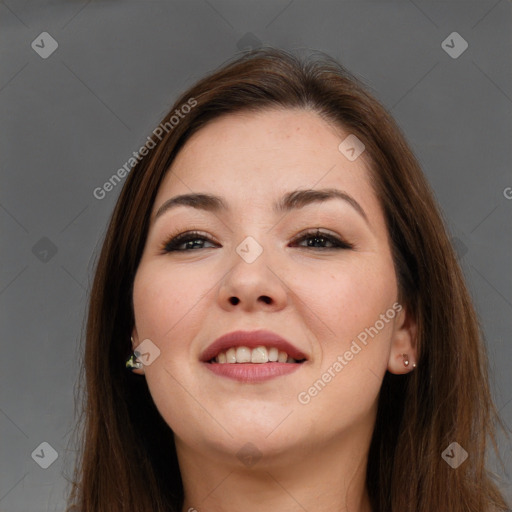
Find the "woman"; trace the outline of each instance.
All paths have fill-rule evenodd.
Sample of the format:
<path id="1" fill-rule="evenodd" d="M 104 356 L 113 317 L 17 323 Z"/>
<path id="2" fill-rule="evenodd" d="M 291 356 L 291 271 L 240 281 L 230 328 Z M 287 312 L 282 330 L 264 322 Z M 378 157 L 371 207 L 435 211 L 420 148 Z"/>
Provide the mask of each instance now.
<path id="1" fill-rule="evenodd" d="M 87 397 L 82 452 L 70 501 L 81 512 L 153 511 L 310 510 L 450 512 L 506 510 L 504 499 L 487 474 L 484 463 L 487 439 L 494 441 L 495 410 L 489 391 L 484 346 L 470 298 L 429 186 L 397 126 L 381 105 L 344 69 L 327 57 L 303 62 L 281 50 L 261 49 L 242 56 L 194 85 L 178 101 L 139 152 L 114 211 L 98 263 L 90 302 L 85 359 Z"/>

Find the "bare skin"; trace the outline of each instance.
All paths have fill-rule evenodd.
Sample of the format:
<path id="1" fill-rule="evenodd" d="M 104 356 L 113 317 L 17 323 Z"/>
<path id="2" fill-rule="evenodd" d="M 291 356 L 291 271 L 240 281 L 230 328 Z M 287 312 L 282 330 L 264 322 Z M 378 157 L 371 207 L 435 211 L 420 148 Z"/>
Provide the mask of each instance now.
<path id="1" fill-rule="evenodd" d="M 375 421 L 378 394 L 386 371 L 399 374 L 411 371 L 415 356 L 416 324 L 404 305 L 398 305 L 398 287 L 383 213 L 371 185 L 364 153 L 352 163 L 337 148 L 348 133 L 306 110 L 269 110 L 265 112 L 229 115 L 213 121 L 191 137 L 178 155 L 157 194 L 145 249 L 136 275 L 133 296 L 135 313 L 134 348 L 147 338 L 159 348 L 160 356 L 142 370 L 156 405 L 175 435 L 177 452 L 185 490 L 184 510 L 218 512 L 276 510 L 280 511 L 371 512 L 365 481 L 368 452 Z M 231 331 L 266 329 L 283 336 L 308 356 L 296 372 L 258 383 L 244 383 L 211 373 L 199 359 L 201 352 L 220 336 Z M 286 212 L 275 212 L 272 205 L 290 191 L 332 189 L 344 192 L 360 205 L 363 213 L 349 201 L 337 198 L 311 202 Z M 214 212 L 182 205 L 172 208 L 155 219 L 156 212 L 169 198 L 190 193 L 216 194 L 229 207 Z M 250 264 L 235 249 L 250 235 L 264 251 Z M 169 253 L 162 250 L 170 235 L 199 230 L 194 242 L 182 243 Z M 358 335 L 376 324 L 378 333 L 347 355 Z M 318 391 L 308 391 L 327 372 L 331 376 Z M 410 365 L 405 367 L 403 353 L 409 355 Z M 337 238 L 350 244 L 336 247 Z M 342 370 L 334 364 L 343 358 Z"/>

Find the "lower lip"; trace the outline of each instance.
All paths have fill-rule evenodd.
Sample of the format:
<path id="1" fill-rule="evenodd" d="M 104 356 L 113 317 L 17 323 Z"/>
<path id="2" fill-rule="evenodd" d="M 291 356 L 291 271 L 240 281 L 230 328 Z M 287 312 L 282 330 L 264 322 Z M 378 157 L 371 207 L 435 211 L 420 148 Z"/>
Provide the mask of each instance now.
<path id="1" fill-rule="evenodd" d="M 281 376 L 290 374 L 296 371 L 304 363 L 283 363 L 274 362 L 270 363 L 208 363 L 204 363 L 208 369 L 217 375 L 233 379 L 238 381 L 251 383 L 264 381 Z"/>

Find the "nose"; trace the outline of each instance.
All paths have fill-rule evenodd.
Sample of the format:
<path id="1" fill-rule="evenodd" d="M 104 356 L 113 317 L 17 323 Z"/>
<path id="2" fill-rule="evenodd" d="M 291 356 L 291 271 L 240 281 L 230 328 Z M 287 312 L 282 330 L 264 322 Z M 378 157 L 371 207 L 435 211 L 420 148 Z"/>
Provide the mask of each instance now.
<path id="1" fill-rule="evenodd" d="M 231 311 L 236 309 L 249 312 L 260 310 L 269 311 L 280 310 L 286 306 L 288 299 L 288 293 L 286 284 L 280 272 L 275 257 L 272 262 L 268 250 L 264 250 L 254 261 L 249 262 L 235 252 L 231 262 L 231 268 L 225 275 L 219 287 L 218 298 L 219 304 L 223 309 Z"/>

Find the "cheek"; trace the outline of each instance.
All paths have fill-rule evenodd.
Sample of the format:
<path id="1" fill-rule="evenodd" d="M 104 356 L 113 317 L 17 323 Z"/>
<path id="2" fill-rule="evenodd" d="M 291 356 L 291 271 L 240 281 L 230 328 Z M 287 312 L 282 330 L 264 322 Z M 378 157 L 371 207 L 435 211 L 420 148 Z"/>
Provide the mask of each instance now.
<path id="1" fill-rule="evenodd" d="M 352 265 L 350 269 L 328 274 L 317 274 L 315 278 L 311 278 L 308 288 L 301 291 L 316 290 L 313 298 L 315 309 L 322 321 L 326 335 L 319 343 L 319 363 L 310 379 L 302 385 L 296 397 L 312 430 L 330 429 L 365 419 L 374 409 L 388 361 L 393 329 L 393 319 L 396 313 L 392 306 L 396 303 L 397 291 L 394 270 L 388 264 L 380 265 L 376 263 L 371 265 Z"/>
<path id="2" fill-rule="evenodd" d="M 164 264 L 149 264 L 139 267 L 134 283 L 133 298 L 136 324 L 138 332 L 140 338 L 146 337 L 160 339 L 165 337 L 177 322 L 185 318 L 193 317 L 195 307 L 208 290 L 212 288 L 214 283 L 212 274 L 184 269 L 171 270 Z"/>
<path id="3" fill-rule="evenodd" d="M 199 417 L 205 412 L 189 396 L 201 396 L 201 390 L 194 388 L 195 384 L 190 382 L 189 367 L 182 363 L 188 359 L 190 350 L 190 341 L 201 328 L 201 317 L 204 313 L 205 295 L 215 284 L 212 275 L 186 269 L 170 269 L 166 262 L 143 262 L 139 267 L 134 282 L 133 297 L 136 327 L 140 341 L 148 338 L 158 346 L 160 353 L 153 363 L 145 368 L 145 379 L 156 406 L 171 428 L 176 432 L 186 433 L 192 430 L 188 416 Z M 193 409 L 189 416 L 182 414 L 184 403 Z M 202 417 L 203 425 L 209 418 Z"/>
<path id="4" fill-rule="evenodd" d="M 335 341 L 338 346 L 342 347 L 344 342 L 349 342 L 363 330 L 372 325 L 391 307 L 397 298 L 397 283 L 393 265 L 390 259 L 378 258 L 376 254 L 357 254 L 350 260 L 323 270 L 316 267 L 309 270 L 303 268 L 296 272 L 291 271 L 289 275 L 290 288 L 296 293 L 303 305 L 303 312 L 313 320 L 316 316 L 316 322 L 324 340 Z M 324 345 L 331 346 L 332 342 Z"/>

